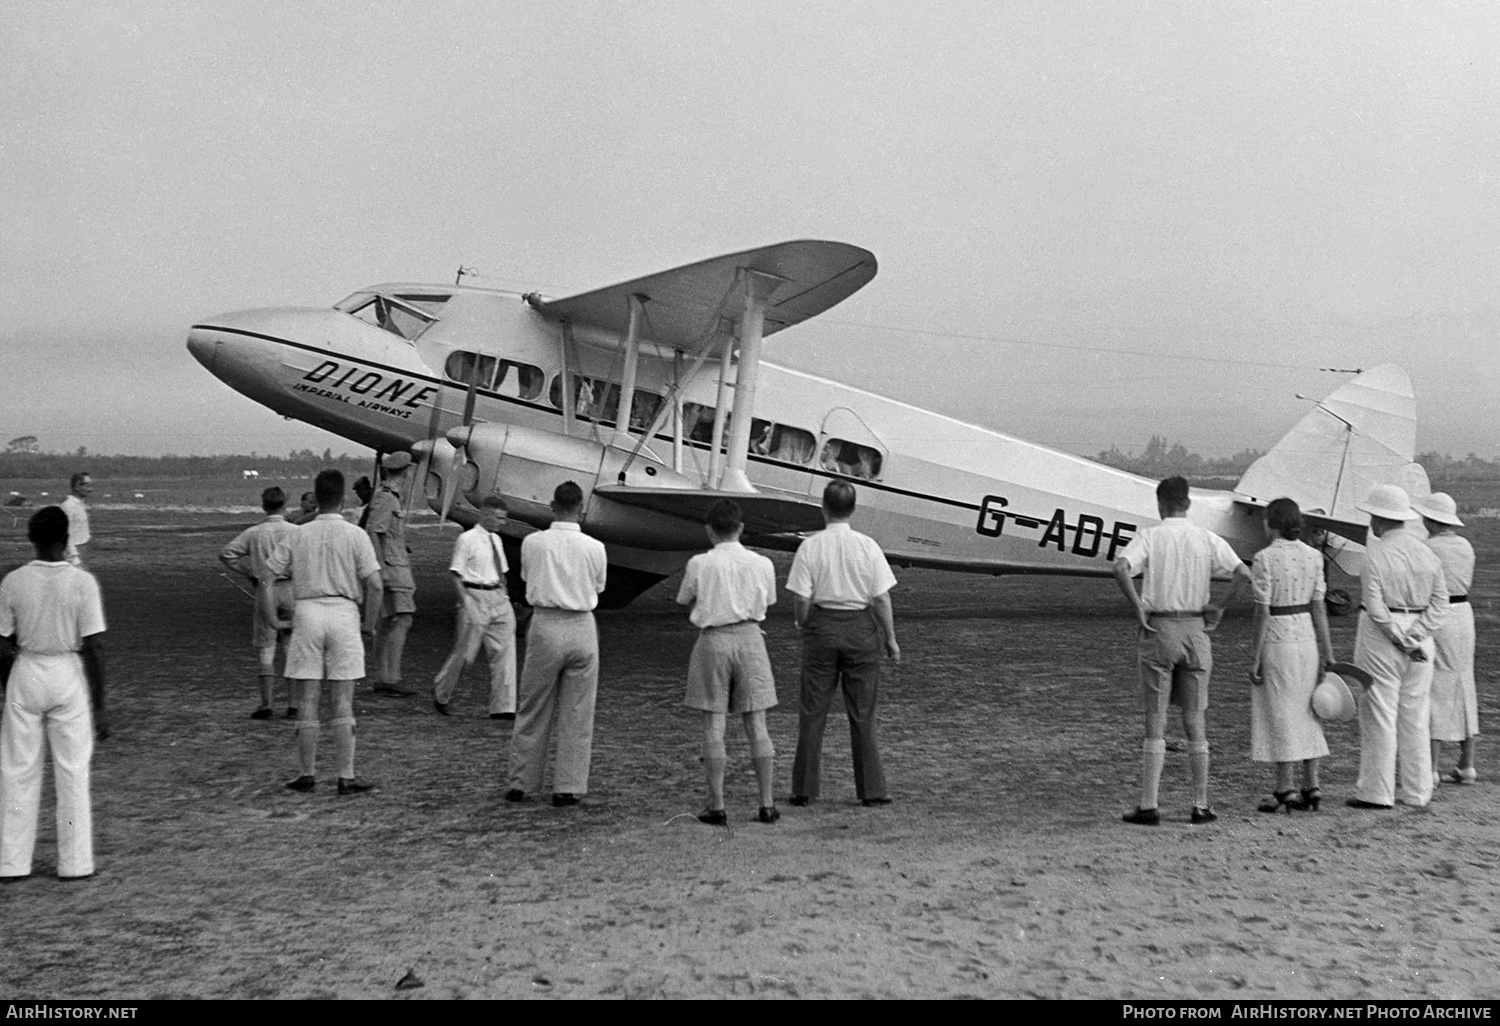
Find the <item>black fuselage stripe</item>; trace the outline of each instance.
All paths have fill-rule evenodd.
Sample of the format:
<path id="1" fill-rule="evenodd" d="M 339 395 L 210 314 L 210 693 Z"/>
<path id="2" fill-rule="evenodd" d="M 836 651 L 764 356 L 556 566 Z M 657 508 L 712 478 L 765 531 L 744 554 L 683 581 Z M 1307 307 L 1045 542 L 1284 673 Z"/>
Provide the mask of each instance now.
<path id="1" fill-rule="evenodd" d="M 224 327 L 208 324 L 194 324 L 192 328 L 228 333 L 254 338 L 308 352 L 326 359 L 338 357 L 404 377 L 426 381 L 437 386 L 466 391 L 466 385 L 388 365 L 245 329 Z M 772 459 L 751 453 L 748 458 L 754 462 L 787 469 L 833 480 L 847 480 L 861 487 L 978 512 L 982 508 L 979 504 L 937 495 L 892 486 L 864 479 L 833 473 L 825 470 Z M 482 389 L 476 389 L 476 394 L 528 409 L 561 417 L 564 413 L 548 404 L 540 404 Z M 707 450 L 706 443 L 685 441 L 687 445 Z M 658 435 L 657 439 L 670 443 L 673 437 Z"/>

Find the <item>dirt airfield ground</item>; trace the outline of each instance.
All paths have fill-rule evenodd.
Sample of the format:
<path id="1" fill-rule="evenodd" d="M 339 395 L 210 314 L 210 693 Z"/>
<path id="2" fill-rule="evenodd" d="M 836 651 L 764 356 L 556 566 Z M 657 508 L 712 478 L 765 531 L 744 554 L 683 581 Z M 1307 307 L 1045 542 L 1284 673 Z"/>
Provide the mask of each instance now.
<path id="1" fill-rule="evenodd" d="M 1482 741 L 1478 786 L 1443 787 L 1430 809 L 1370 813 L 1344 808 L 1358 763 L 1355 726 L 1330 727 L 1323 811 L 1283 817 L 1256 813 L 1270 770 L 1247 762 L 1249 606 L 1234 609 L 1218 634 L 1211 720 L 1216 825 L 1190 827 L 1186 755 L 1169 753 L 1160 830 L 1125 827 L 1118 814 L 1134 804 L 1140 740 L 1130 622 L 1111 582 L 898 572 L 897 613 L 904 659 L 882 684 L 882 741 L 896 803 L 866 810 L 855 801 L 841 714 L 829 719 L 824 800 L 804 810 L 784 805 L 795 740 L 798 648 L 785 598 L 766 625 L 782 703 L 770 716 L 784 818 L 772 827 L 754 822 L 755 791 L 742 736 L 730 735 L 729 829 L 703 827 L 697 716 L 680 707 L 681 680 L 694 636 L 666 585 L 599 619 L 602 659 L 592 792 L 577 810 L 501 801 L 510 725 L 486 719 L 482 667 L 466 675 L 450 719 L 435 715 L 426 692 L 452 635 L 444 566 L 456 530 L 425 519 L 413 534 L 422 608 L 408 646 L 407 678 L 422 694 L 398 701 L 359 692 L 359 768 L 380 790 L 344 800 L 334 795 L 327 730 L 317 793 L 297 796 L 280 785 L 295 773 L 294 735 L 286 721 L 252 722 L 255 659 L 248 645 L 249 601 L 221 576 L 215 553 L 252 515 L 166 508 L 167 490 L 113 505 L 97 495 L 91 562 L 105 590 L 113 736 L 93 760 L 98 877 L 82 884 L 57 883 L 49 783 L 34 879 L 0 889 L 0 995 L 10 998 L 986 997 L 991 998 L 1496 998 L 1495 952 L 1500 949 L 1500 741 Z M 1500 723 L 1499 520 L 1474 519 L 1481 712 L 1487 727 Z M 23 521 L 0 522 L 0 569 L 29 559 Z M 1353 618 L 1333 621 L 1338 653 L 1352 654 Z M 1467 510 L 1500 498 L 1460 494 Z M 426 985 L 396 990 L 408 972 Z"/>

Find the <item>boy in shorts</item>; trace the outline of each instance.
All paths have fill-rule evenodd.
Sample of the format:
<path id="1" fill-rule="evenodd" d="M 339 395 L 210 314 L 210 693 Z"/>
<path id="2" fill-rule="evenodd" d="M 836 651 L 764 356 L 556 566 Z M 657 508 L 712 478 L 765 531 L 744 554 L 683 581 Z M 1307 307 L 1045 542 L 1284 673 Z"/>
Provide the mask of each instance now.
<path id="1" fill-rule="evenodd" d="M 689 560 L 676 602 L 691 606 L 690 621 L 701 630 L 690 659 L 684 705 L 702 711 L 703 751 L 709 805 L 697 818 L 708 825 L 727 825 L 723 794 L 726 758 L 725 737 L 728 713 L 741 713 L 759 786 L 759 822 L 771 824 L 780 818 L 772 792 L 774 749 L 766 729 L 765 710 L 776 705 L 775 685 L 760 623 L 764 620 L 767 606 L 775 602 L 775 575 L 771 560 L 740 545 L 743 521 L 741 508 L 731 500 L 719 500 L 707 509 L 706 530 L 714 548 Z"/>

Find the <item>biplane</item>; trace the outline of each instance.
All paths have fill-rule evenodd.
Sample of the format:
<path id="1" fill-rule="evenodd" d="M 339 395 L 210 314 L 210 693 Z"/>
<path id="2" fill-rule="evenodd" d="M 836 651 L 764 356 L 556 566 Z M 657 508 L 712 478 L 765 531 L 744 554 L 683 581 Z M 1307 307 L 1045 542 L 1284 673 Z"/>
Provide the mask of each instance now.
<path id="1" fill-rule="evenodd" d="M 419 459 L 418 488 L 441 516 L 471 524 L 485 495 L 500 494 L 512 512 L 505 539 L 513 566 L 520 537 L 551 522 L 548 502 L 556 484 L 572 479 L 585 490 L 584 530 L 605 542 L 611 557 L 606 605 L 621 605 L 678 569 L 705 544 L 701 518 L 712 500 L 732 496 L 746 512 L 746 541 L 767 548 L 794 549 L 804 533 L 821 528 L 820 496 L 829 479 L 849 480 L 860 495 L 854 526 L 877 539 L 893 564 L 975 573 L 1109 576 L 1114 557 L 1136 532 L 1157 520 L 1153 480 L 779 364 L 765 357 L 770 338 L 837 305 L 876 277 L 875 255 L 840 242 L 802 240 L 729 254 L 562 299 L 465 285 L 383 284 L 362 289 L 329 308 L 268 308 L 218 315 L 192 325 L 187 348 L 218 379 L 277 413 L 326 429 L 379 453 L 408 449 Z M 1415 457 L 1415 404 L 1409 379 L 1399 367 L 1386 364 L 1360 373 L 1320 402 L 1229 491 L 1194 490 L 1190 518 L 1224 537 L 1246 559 L 1264 544 L 1259 511 L 1271 499 L 1288 495 L 1313 514 L 1327 555 L 1347 571 L 1357 572 L 1366 527 L 1354 506 L 1374 483 L 1397 482 L 1419 495 L 1430 490 Z M 944 372 L 913 363 L 913 374 Z"/>

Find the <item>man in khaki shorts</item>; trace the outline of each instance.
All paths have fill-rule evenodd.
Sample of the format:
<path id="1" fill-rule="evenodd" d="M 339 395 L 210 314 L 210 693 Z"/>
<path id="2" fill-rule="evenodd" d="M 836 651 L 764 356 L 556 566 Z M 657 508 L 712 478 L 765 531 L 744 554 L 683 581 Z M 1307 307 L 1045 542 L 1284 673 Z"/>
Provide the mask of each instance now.
<path id="1" fill-rule="evenodd" d="M 1172 476 L 1160 482 L 1155 492 L 1162 524 L 1142 530 L 1128 544 L 1114 563 L 1116 582 L 1133 607 L 1139 625 L 1138 660 L 1146 736 L 1143 744 L 1141 798 L 1138 808 L 1122 817 L 1129 824 L 1159 826 L 1158 790 L 1165 759 L 1165 727 L 1169 703 L 1181 707 L 1195 797 L 1190 822 L 1200 825 L 1217 819 L 1208 801 L 1209 750 L 1205 719 L 1212 662 L 1209 633 L 1217 627 L 1225 608 L 1250 578 L 1248 569 L 1222 538 L 1186 520 L 1191 503 L 1187 480 Z M 1212 579 L 1231 576 L 1231 586 L 1220 605 L 1211 604 Z M 1141 593 L 1137 592 L 1132 578 L 1142 573 Z"/>
<path id="2" fill-rule="evenodd" d="M 385 455 L 380 464 L 381 485 L 366 508 L 364 525 L 381 568 L 383 593 L 377 646 L 374 693 L 395 697 L 409 697 L 417 692 L 402 685 L 402 665 L 405 642 L 416 612 L 415 588 L 406 536 L 405 493 L 410 485 L 412 458 L 406 451 Z"/>
<path id="3" fill-rule="evenodd" d="M 697 818 L 710 825 L 727 825 L 723 794 L 726 758 L 725 735 L 728 713 L 741 713 L 759 787 L 759 822 L 772 824 L 780 818 L 772 792 L 774 749 L 766 729 L 765 710 L 777 704 L 774 680 L 761 628 L 767 606 L 775 602 L 775 573 L 771 560 L 740 545 L 743 520 L 741 508 L 731 500 L 719 500 L 708 508 L 705 527 L 714 549 L 689 559 L 676 602 L 691 606 L 690 621 L 701 630 L 689 663 L 685 705 L 703 711 L 703 756 L 707 780 L 708 806 Z"/>
<path id="4" fill-rule="evenodd" d="M 220 551 L 219 559 L 229 568 L 245 576 L 257 590 L 252 625 L 252 645 L 256 649 L 259 661 L 260 704 L 250 717 L 259 720 L 271 719 L 275 679 L 275 658 L 278 640 L 285 640 L 285 635 L 263 616 L 258 592 L 262 589 L 271 589 L 278 618 L 294 612 L 294 593 L 289 577 L 275 578 L 266 568 L 266 561 L 282 538 L 297 529 L 284 518 L 285 494 L 280 487 L 272 486 L 262 491 L 262 506 L 267 518 L 242 532 Z M 297 713 L 295 694 L 289 696 L 286 718 L 295 718 Z"/>
<path id="5" fill-rule="evenodd" d="M 296 601 L 294 619 L 290 626 L 276 615 L 271 590 L 260 591 L 262 614 L 279 628 L 292 627 L 285 674 L 297 683 L 300 774 L 285 786 L 303 793 L 314 791 L 320 688 L 326 678 L 332 687 L 339 795 L 356 794 L 374 787 L 357 777 L 354 770 L 355 736 L 353 696 L 356 683 L 364 677 L 364 634 L 373 637 L 382 597 L 380 567 L 368 536 L 340 515 L 345 480 L 338 470 L 324 470 L 314 481 L 320 515 L 284 537 L 266 563 L 268 572 L 276 576 L 291 575 Z M 364 629 L 360 624 L 360 598 L 364 600 Z"/>

